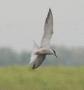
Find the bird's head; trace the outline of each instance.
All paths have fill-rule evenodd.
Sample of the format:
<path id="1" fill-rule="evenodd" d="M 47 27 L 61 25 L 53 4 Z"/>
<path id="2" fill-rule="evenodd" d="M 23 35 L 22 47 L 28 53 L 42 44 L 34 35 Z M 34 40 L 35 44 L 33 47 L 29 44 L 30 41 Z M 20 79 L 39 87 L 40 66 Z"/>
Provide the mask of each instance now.
<path id="1" fill-rule="evenodd" d="M 53 49 L 52 48 L 52 53 L 55 57 L 56 55 L 56 59 L 58 57 L 55 50 Z"/>

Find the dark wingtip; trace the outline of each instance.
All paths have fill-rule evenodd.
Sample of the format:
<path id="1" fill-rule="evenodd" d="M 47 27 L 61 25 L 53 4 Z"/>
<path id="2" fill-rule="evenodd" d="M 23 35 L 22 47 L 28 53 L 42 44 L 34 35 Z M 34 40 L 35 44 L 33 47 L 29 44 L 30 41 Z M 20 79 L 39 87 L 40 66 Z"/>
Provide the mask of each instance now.
<path id="1" fill-rule="evenodd" d="M 52 12 L 50 8 L 49 9 L 48 14 L 46 20 L 47 24 L 48 22 L 48 20 L 51 15 L 52 17 Z"/>
<path id="2" fill-rule="evenodd" d="M 33 70 L 37 69 L 39 66 L 36 66 L 35 63 L 32 67 Z"/>
<path id="3" fill-rule="evenodd" d="M 50 7 L 49 9 L 49 15 L 51 13 L 52 15 L 52 11 Z"/>
<path id="4" fill-rule="evenodd" d="M 32 69 L 35 69 L 36 68 L 34 64 L 32 67 Z"/>
<path id="5" fill-rule="evenodd" d="M 51 8 L 49 8 L 49 12 L 51 12 Z"/>

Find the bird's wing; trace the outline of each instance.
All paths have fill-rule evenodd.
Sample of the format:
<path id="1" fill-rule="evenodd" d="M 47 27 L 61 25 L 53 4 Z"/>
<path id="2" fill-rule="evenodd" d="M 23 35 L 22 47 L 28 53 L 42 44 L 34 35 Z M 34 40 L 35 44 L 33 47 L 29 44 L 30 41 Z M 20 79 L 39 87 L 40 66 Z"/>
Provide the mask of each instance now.
<path id="1" fill-rule="evenodd" d="M 37 55 L 37 57 L 36 57 L 34 62 L 33 63 L 32 69 L 38 68 L 42 63 L 44 60 L 46 56 L 47 55 Z"/>
<path id="2" fill-rule="evenodd" d="M 53 17 L 51 9 L 50 8 L 45 22 L 44 29 L 44 34 L 41 41 L 41 47 L 49 47 L 50 43 L 50 40 L 52 36 L 53 32 Z"/>
<path id="3" fill-rule="evenodd" d="M 31 57 L 29 63 L 30 64 L 31 64 L 36 60 L 37 56 L 38 55 L 35 55 L 32 51 Z"/>
<path id="4" fill-rule="evenodd" d="M 46 56 L 47 55 L 37 55 L 33 54 L 31 58 L 31 60 L 30 64 L 34 65 L 32 67 L 32 69 L 34 69 L 40 66 L 44 60 Z"/>

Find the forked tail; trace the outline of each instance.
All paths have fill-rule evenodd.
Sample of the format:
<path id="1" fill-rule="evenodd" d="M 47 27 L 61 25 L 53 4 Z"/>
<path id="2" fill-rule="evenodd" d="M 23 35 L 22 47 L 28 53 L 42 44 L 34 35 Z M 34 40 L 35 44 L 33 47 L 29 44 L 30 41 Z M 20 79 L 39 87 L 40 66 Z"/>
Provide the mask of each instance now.
<path id="1" fill-rule="evenodd" d="M 29 64 L 32 64 L 35 60 L 37 57 L 38 56 L 34 54 L 35 50 L 37 50 L 39 47 L 35 41 L 33 39 L 33 50 L 32 48 L 31 56 Z"/>

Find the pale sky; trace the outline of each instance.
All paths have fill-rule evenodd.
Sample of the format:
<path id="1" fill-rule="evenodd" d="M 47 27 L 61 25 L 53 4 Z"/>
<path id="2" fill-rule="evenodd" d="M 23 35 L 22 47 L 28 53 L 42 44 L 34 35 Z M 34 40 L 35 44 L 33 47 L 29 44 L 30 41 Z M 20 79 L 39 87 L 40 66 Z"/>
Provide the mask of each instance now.
<path id="1" fill-rule="evenodd" d="M 33 40 L 35 40 L 39 45 L 42 36 L 43 34 L 43 28 L 46 16 L 48 12 L 48 9 L 51 7 L 54 18 L 54 33 L 51 42 L 51 44 L 55 44 L 58 46 L 66 46 L 70 47 L 77 46 L 84 46 L 84 0 L 0 0 L 0 47 L 10 47 L 15 49 L 19 51 L 22 50 L 31 50 L 33 45 Z"/>

